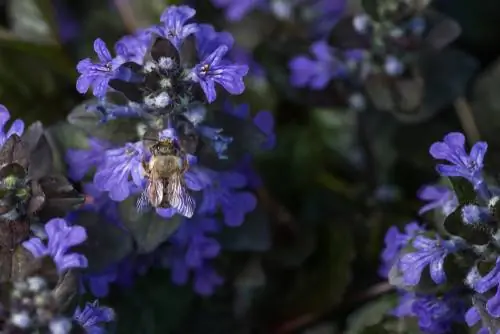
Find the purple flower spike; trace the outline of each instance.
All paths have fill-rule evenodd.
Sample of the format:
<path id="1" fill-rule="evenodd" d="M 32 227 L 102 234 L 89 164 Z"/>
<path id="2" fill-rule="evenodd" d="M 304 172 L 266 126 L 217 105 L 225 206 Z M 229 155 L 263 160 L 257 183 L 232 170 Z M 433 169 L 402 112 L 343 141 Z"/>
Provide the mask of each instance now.
<path id="1" fill-rule="evenodd" d="M 417 236 L 412 243 L 416 251 L 402 256 L 399 262 L 399 265 L 403 275 L 404 280 L 407 285 L 413 286 L 419 283 L 422 272 L 425 267 L 429 266 L 431 279 L 437 284 L 441 284 L 446 281 L 446 277 L 443 266 L 445 257 L 451 252 L 455 250 L 455 244 L 450 241 L 441 240 L 439 237 L 435 240 L 430 239 L 423 236 Z"/>
<path id="2" fill-rule="evenodd" d="M 89 138 L 89 149 L 68 149 L 66 156 L 66 161 L 69 166 L 69 175 L 71 179 L 75 181 L 79 181 L 83 179 L 83 178 L 91 168 L 100 165 L 104 160 L 104 154 L 109 145 L 104 142 L 94 138 Z"/>
<path id="3" fill-rule="evenodd" d="M 108 191 L 111 199 L 118 202 L 126 199 L 134 189 L 141 186 L 143 178 L 142 173 L 142 168 L 141 164 L 143 152 L 143 147 L 141 142 L 135 143 L 128 143 L 123 147 L 115 149 L 110 149 L 105 152 L 104 162 L 99 166 L 94 178 L 94 183 L 97 189 L 103 191 Z"/>
<path id="4" fill-rule="evenodd" d="M 237 65 L 225 64 L 222 60 L 228 51 L 228 47 L 224 45 L 221 45 L 193 69 L 192 78 L 201 85 L 209 103 L 212 103 L 216 97 L 215 83 L 218 83 L 224 87 L 230 94 L 237 95 L 243 93 L 245 86 L 242 78 L 247 74 L 249 69 L 247 65 Z"/>
<path id="5" fill-rule="evenodd" d="M 5 128 L 4 130 L 6 124 L 9 120 L 11 116 L 9 111 L 5 106 L 0 104 L 0 148 L 6 142 L 8 138 L 14 134 L 21 136 L 24 131 L 24 123 L 22 120 L 16 119 L 12 124 L 9 130 L 5 134 Z"/>
<path id="6" fill-rule="evenodd" d="M 470 181 L 477 190 L 483 182 L 483 178 L 481 172 L 483 168 L 483 161 L 488 147 L 486 142 L 477 142 L 472 148 L 469 155 L 467 154 L 464 147 L 465 145 L 465 137 L 462 133 L 454 132 L 446 135 L 443 141 L 432 144 L 429 151 L 433 158 L 448 161 L 451 165 L 438 164 L 436 168 L 440 175 L 451 177 L 463 177 Z"/>
<path id="7" fill-rule="evenodd" d="M 454 192 L 446 186 L 436 185 L 425 185 L 418 190 L 417 196 L 419 199 L 428 202 L 418 211 L 419 215 L 422 215 L 434 209 L 438 209 L 446 216 L 452 213 L 458 206 L 458 201 L 456 197 Z"/>
<path id="8" fill-rule="evenodd" d="M 115 313 L 111 308 L 107 307 L 100 307 L 97 300 L 92 303 L 86 303 L 85 307 L 83 310 L 78 306 L 72 318 L 76 321 L 85 329 L 87 334 L 102 334 L 106 333 L 105 329 L 101 327 L 103 323 L 107 323 L 113 321 L 115 317 Z"/>
<path id="9" fill-rule="evenodd" d="M 67 253 L 70 248 L 84 242 L 87 238 L 86 232 L 84 228 L 80 226 L 71 226 L 63 219 L 59 218 L 55 218 L 46 223 L 45 228 L 48 238 L 48 242 L 46 246 L 39 238 L 33 238 L 23 243 L 24 247 L 31 252 L 34 257 L 51 256 L 56 264 L 59 272 L 63 272 L 68 269 L 75 268 L 87 268 L 88 262 L 85 256 L 75 253 Z"/>
<path id="10" fill-rule="evenodd" d="M 216 177 L 214 184 L 204 190 L 203 199 L 199 209 L 200 213 L 214 214 L 220 208 L 224 216 L 224 221 L 227 226 L 238 226 L 243 223 L 245 215 L 255 209 L 257 201 L 254 195 L 248 192 L 241 192 L 236 190 L 244 187 L 247 183 L 245 176 L 239 173 L 233 172 L 221 172 Z"/>
<path id="11" fill-rule="evenodd" d="M 97 97 L 104 97 L 107 91 L 109 81 L 117 75 L 119 66 L 126 62 L 124 58 L 120 56 L 113 58 L 104 41 L 98 38 L 94 43 L 94 49 L 100 62 L 94 64 L 90 58 L 82 59 L 77 65 L 77 69 L 80 74 L 76 86 L 78 92 L 84 94 L 88 91 L 90 87 L 93 87 L 93 94 Z"/>
<path id="12" fill-rule="evenodd" d="M 185 24 L 188 20 L 195 16 L 196 11 L 188 6 L 169 6 L 163 13 L 160 19 L 163 24 L 156 27 L 154 31 L 164 38 L 166 38 L 179 50 L 185 38 L 192 34 L 196 33 L 197 29 L 197 24 L 192 23 L 190 24 Z"/>

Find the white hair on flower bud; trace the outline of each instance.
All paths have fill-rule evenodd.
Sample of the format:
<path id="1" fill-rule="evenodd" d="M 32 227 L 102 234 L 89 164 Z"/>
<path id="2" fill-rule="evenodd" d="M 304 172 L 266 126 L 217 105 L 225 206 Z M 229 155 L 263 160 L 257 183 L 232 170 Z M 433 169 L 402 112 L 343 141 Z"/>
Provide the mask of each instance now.
<path id="1" fill-rule="evenodd" d="M 151 61 L 147 61 L 144 65 L 143 67 L 145 72 L 148 73 L 152 72 L 157 69 L 157 64 L 155 62 Z"/>
<path id="2" fill-rule="evenodd" d="M 174 60 L 172 58 L 168 57 L 160 57 L 159 61 L 158 62 L 159 67 L 164 70 L 169 70 L 173 68 L 175 64 Z"/>
<path id="3" fill-rule="evenodd" d="M 50 322 L 49 327 L 51 334 L 68 334 L 70 333 L 72 328 L 72 324 L 70 320 L 66 318 L 56 318 L 58 319 L 54 319 Z"/>
<path id="4" fill-rule="evenodd" d="M 168 78 L 162 78 L 159 83 L 160 87 L 164 89 L 169 88 L 173 87 L 172 86 L 171 80 Z"/>
<path id="5" fill-rule="evenodd" d="M 491 209 L 495 207 L 497 203 L 500 199 L 500 197 L 499 196 L 495 196 L 491 198 L 488 203 L 488 207 Z"/>
<path id="6" fill-rule="evenodd" d="M 34 277 L 30 277 L 26 280 L 28 284 L 29 288 L 30 291 L 37 292 L 44 290 L 46 287 L 46 281 L 41 277 L 36 276 Z"/>
<path id="7" fill-rule="evenodd" d="M 353 19 L 353 26 L 356 32 L 361 33 L 361 34 L 366 33 L 370 25 L 370 19 L 368 15 L 364 14 L 359 14 L 361 15 L 356 15 Z"/>
<path id="8" fill-rule="evenodd" d="M 11 314 L 10 321 L 13 325 L 22 329 L 28 329 L 31 325 L 32 321 L 28 312 L 24 311 L 22 312 Z"/>

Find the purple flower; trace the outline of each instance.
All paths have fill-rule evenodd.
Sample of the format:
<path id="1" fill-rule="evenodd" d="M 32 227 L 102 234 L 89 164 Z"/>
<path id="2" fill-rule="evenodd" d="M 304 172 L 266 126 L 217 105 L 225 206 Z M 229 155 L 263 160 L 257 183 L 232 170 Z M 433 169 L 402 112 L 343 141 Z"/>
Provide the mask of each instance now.
<path id="1" fill-rule="evenodd" d="M 425 185 L 418 190 L 417 197 L 421 200 L 429 202 L 421 208 L 418 213 L 421 215 L 434 209 L 438 209 L 446 216 L 452 213 L 458 206 L 458 201 L 456 197 L 454 192 L 446 186 L 436 185 Z"/>
<path id="2" fill-rule="evenodd" d="M 208 296 L 214 293 L 215 288 L 223 284 L 224 281 L 222 277 L 218 275 L 214 268 L 207 263 L 206 263 L 201 267 L 196 269 L 194 273 L 194 288 L 197 293 L 204 296 Z"/>
<path id="3" fill-rule="evenodd" d="M 89 149 L 69 149 L 66 153 L 66 161 L 69 166 L 69 170 L 68 173 L 70 178 L 75 181 L 79 181 L 83 179 L 90 169 L 99 165 L 104 161 L 104 155 L 106 150 L 109 146 L 109 144 L 102 141 L 94 138 L 89 138 Z"/>
<path id="4" fill-rule="evenodd" d="M 84 280 L 87 284 L 89 289 L 93 296 L 97 298 L 102 298 L 107 296 L 109 292 L 109 284 L 113 282 L 117 279 L 117 270 L 116 266 L 111 266 L 99 274 L 89 274 L 84 276 Z"/>
<path id="5" fill-rule="evenodd" d="M 248 72 L 248 65 L 237 65 L 225 64 L 222 60 L 228 51 L 228 47 L 225 45 L 221 45 L 201 62 L 194 67 L 192 74 L 192 78 L 201 85 L 209 103 L 212 103 L 216 97 L 215 83 L 218 83 L 224 87 L 230 94 L 237 95 L 243 93 L 245 88 L 243 78 Z"/>
<path id="6" fill-rule="evenodd" d="M 488 208 L 475 205 L 471 204 L 466 204 L 461 209 L 461 217 L 463 222 L 468 225 L 486 223 L 490 221 L 491 216 Z"/>
<path id="7" fill-rule="evenodd" d="M 315 36 L 326 36 L 336 24 L 341 17 L 345 9 L 346 5 L 346 0 L 305 0 L 306 4 L 305 3 L 306 10 L 311 12 L 309 21 L 311 25 L 311 33 Z M 312 2 L 312 4 L 308 3 Z"/>
<path id="8" fill-rule="evenodd" d="M 94 64 L 90 58 L 82 59 L 77 65 L 77 69 L 80 74 L 76 86 L 78 93 L 85 94 L 92 85 L 93 89 L 93 94 L 97 97 L 104 97 L 107 91 L 109 81 L 117 76 L 119 67 L 125 62 L 124 58 L 120 56 L 113 58 L 104 41 L 98 38 L 94 43 L 94 49 L 100 62 Z"/>
<path id="9" fill-rule="evenodd" d="M 233 140 L 233 138 L 228 136 L 222 135 L 223 129 L 221 128 L 218 129 L 206 126 L 201 125 L 197 127 L 197 129 L 200 135 L 206 138 L 212 142 L 212 146 L 217 154 L 219 159 L 225 159 L 229 158 L 225 154 L 229 145 Z"/>
<path id="10" fill-rule="evenodd" d="M 152 38 L 149 30 L 138 30 L 132 35 L 128 35 L 121 38 L 115 45 L 115 49 L 118 55 L 123 57 L 126 61 L 130 61 L 142 65 L 144 61 L 144 58 L 151 44 Z"/>
<path id="11" fill-rule="evenodd" d="M 211 0 L 211 1 L 215 7 L 224 9 L 226 18 L 230 21 L 238 21 L 242 19 L 246 14 L 255 9 L 264 5 L 268 5 L 266 0 Z"/>
<path id="12" fill-rule="evenodd" d="M 399 253 L 411 240 L 413 238 L 420 232 L 423 231 L 422 227 L 416 222 L 411 222 L 405 226 L 405 232 L 401 234 L 396 226 L 389 228 L 385 236 L 384 243 L 385 241 L 385 247 L 381 255 L 382 262 L 382 266 L 379 270 L 379 274 L 383 277 L 387 277 L 389 271 L 394 264 L 398 257 Z"/>
<path id="13" fill-rule="evenodd" d="M 109 197 L 115 201 L 123 201 L 138 187 L 142 186 L 143 177 L 142 172 L 142 167 L 141 163 L 143 154 L 143 147 L 141 142 L 135 143 L 128 143 L 123 147 L 115 149 L 110 149 L 105 152 L 104 161 L 98 168 L 94 178 L 94 183 L 97 189 L 101 191 L 105 191 L 109 192 Z"/>
<path id="14" fill-rule="evenodd" d="M 216 220 L 207 217 L 197 216 L 191 219 L 186 219 L 179 229 L 172 238 L 171 242 L 177 247 L 181 247 L 185 249 L 185 255 L 184 260 L 188 268 L 196 268 L 201 267 L 205 259 L 214 259 L 219 253 L 221 248 L 219 243 L 214 239 L 205 235 L 208 232 L 215 232 L 219 229 Z"/>
<path id="15" fill-rule="evenodd" d="M 245 187 L 247 183 L 246 178 L 242 174 L 235 172 L 220 172 L 214 176 L 212 185 L 204 189 L 203 199 L 199 209 L 199 214 L 214 214 L 220 208 L 224 216 L 224 221 L 227 226 L 238 226 L 243 223 L 245 214 L 254 210 L 256 206 L 257 201 L 254 195 L 245 191 L 238 191 L 236 190 Z"/>
<path id="16" fill-rule="evenodd" d="M 433 158 L 448 161 L 451 165 L 438 164 L 436 168 L 440 175 L 451 177 L 464 177 L 472 183 L 476 189 L 483 183 L 483 178 L 481 172 L 483 168 L 483 162 L 485 154 L 487 150 L 487 143 L 483 142 L 477 142 L 472 148 L 469 155 L 467 154 L 464 148 L 465 142 L 465 138 L 462 133 L 454 132 L 448 134 L 444 137 L 443 142 L 437 142 L 432 144 L 429 151 Z"/>
<path id="17" fill-rule="evenodd" d="M 45 226 L 45 230 L 48 237 L 48 242 L 46 246 L 39 238 L 32 238 L 24 242 L 23 246 L 32 253 L 33 257 L 51 256 L 56 264 L 59 272 L 63 272 L 68 269 L 75 268 L 86 268 L 88 264 L 86 257 L 80 254 L 74 253 L 68 253 L 69 249 L 84 242 L 87 238 L 86 232 L 84 228 L 80 226 L 70 226 L 64 219 L 58 218 L 54 218 L 47 222 Z"/>
<path id="18" fill-rule="evenodd" d="M 106 330 L 102 327 L 103 323 L 107 323 L 113 321 L 115 317 L 114 311 L 108 307 L 100 307 L 97 300 L 92 303 L 87 302 L 83 311 L 78 305 L 72 318 L 76 321 L 85 329 L 87 334 L 105 334 Z"/>
<path id="19" fill-rule="evenodd" d="M 482 321 L 480 312 L 479 311 L 476 306 L 472 306 L 465 314 L 465 321 L 469 327 L 473 327 L 474 326 Z M 478 334 L 491 334 L 490 330 L 486 327 L 482 327 L 477 333 Z M 497 331 L 496 334 L 499 334 L 499 331 Z"/>
<path id="20" fill-rule="evenodd" d="M 24 131 L 24 122 L 18 119 L 14 120 L 9 130 L 5 134 L 5 126 L 9 120 L 11 116 L 9 111 L 5 106 L 0 104 L 0 147 L 4 145 L 8 138 L 14 134 L 18 136 L 22 135 Z"/>
<path id="21" fill-rule="evenodd" d="M 224 45 L 231 49 L 234 43 L 234 40 L 231 34 L 227 32 L 217 32 L 212 25 L 206 24 L 200 24 L 196 33 L 196 46 L 198 54 L 199 59 L 203 59 L 207 57 L 219 47 L 219 46 Z"/>
<path id="22" fill-rule="evenodd" d="M 486 305 L 486 309 L 489 314 L 496 318 L 500 317 L 500 259 L 497 259 L 495 266 L 489 273 L 484 276 L 480 275 L 477 268 L 475 267 L 471 270 L 467 276 L 466 283 L 473 289 L 477 292 L 483 294 L 487 292 L 495 287 L 497 288 L 495 295 L 488 299 Z"/>
<path id="23" fill-rule="evenodd" d="M 412 304 L 412 309 L 413 313 L 418 319 L 418 323 L 421 330 L 426 333 L 430 333 L 441 334 L 450 333 L 453 323 L 456 322 L 463 321 L 463 316 L 465 309 L 463 301 L 452 295 L 446 295 L 442 297 L 428 296 L 419 296 L 415 298 Z"/>
<path id="24" fill-rule="evenodd" d="M 437 284 L 443 284 L 446 280 L 446 275 L 444 271 L 444 260 L 447 255 L 457 249 L 457 244 L 451 241 L 442 240 L 438 237 L 434 240 L 421 235 L 420 236 L 416 236 L 412 243 L 412 245 L 415 251 L 404 255 L 400 258 L 399 263 L 400 270 L 402 270 L 404 282 L 408 285 L 413 286 L 419 283 L 422 272 L 425 267 L 429 266 L 431 279 Z"/>
<path id="25" fill-rule="evenodd" d="M 276 136 L 274 132 L 274 118 L 271 112 L 267 111 L 259 111 L 255 116 L 253 120 L 254 124 L 267 136 L 267 140 L 263 144 L 262 148 L 266 150 L 273 149 L 276 143 Z"/>
<path id="26" fill-rule="evenodd" d="M 320 90 L 326 87 L 331 80 L 337 77 L 344 76 L 347 72 L 347 70 L 343 64 L 335 58 L 333 48 L 323 41 L 315 42 L 311 47 L 310 50 L 314 57 L 313 59 L 307 56 L 299 56 L 291 60 L 289 64 L 291 72 L 291 76 L 290 80 L 292 85 L 298 87 L 309 87 L 315 90 Z"/>
<path id="27" fill-rule="evenodd" d="M 185 24 L 188 20 L 195 16 L 196 12 L 194 9 L 187 6 L 169 6 L 162 14 L 160 19 L 163 24 L 159 25 L 152 30 L 161 36 L 169 40 L 176 49 L 179 50 L 184 40 L 190 35 L 196 33 L 197 29 L 197 25 L 193 23 Z"/>

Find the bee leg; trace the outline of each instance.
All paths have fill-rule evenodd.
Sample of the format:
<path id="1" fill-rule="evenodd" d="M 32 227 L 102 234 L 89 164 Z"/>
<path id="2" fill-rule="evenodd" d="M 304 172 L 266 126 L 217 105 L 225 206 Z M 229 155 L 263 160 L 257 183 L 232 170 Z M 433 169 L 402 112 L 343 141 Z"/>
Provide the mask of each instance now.
<path id="1" fill-rule="evenodd" d="M 181 173 L 183 174 L 187 172 L 189 168 L 189 162 L 187 158 L 188 157 L 184 157 L 182 165 Z"/>
<path id="2" fill-rule="evenodd" d="M 151 172 L 149 168 L 149 167 L 148 163 L 144 160 L 142 160 L 142 166 L 146 177 L 149 177 Z"/>

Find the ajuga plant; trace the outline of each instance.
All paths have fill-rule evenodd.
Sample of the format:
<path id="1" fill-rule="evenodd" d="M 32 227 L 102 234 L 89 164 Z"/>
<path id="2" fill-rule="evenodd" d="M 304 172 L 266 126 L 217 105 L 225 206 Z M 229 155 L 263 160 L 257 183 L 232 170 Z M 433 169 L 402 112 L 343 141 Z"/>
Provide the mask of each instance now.
<path id="1" fill-rule="evenodd" d="M 400 294 L 400 304 L 392 313 L 399 317 L 416 317 L 421 330 L 427 333 L 459 333 L 466 324 L 480 334 L 495 334 L 500 332 L 499 311 L 499 244 L 498 237 L 499 219 L 498 215 L 499 189 L 493 179 L 485 172 L 484 163 L 488 147 L 486 142 L 476 142 L 468 152 L 465 146 L 465 138 L 462 133 L 455 132 L 446 134 L 443 140 L 433 144 L 429 151 L 433 158 L 439 160 L 435 170 L 447 180 L 447 184 L 427 185 L 421 188 L 417 196 L 426 203 L 419 212 L 423 216 L 420 222 L 415 221 L 408 224 L 402 233 L 395 226 L 388 231 L 385 239 L 386 247 L 382 254 L 383 264 L 380 273 L 389 278 L 389 282 L 397 288 Z"/>
<path id="2" fill-rule="evenodd" d="M 159 24 L 142 29 L 115 42 L 114 55 L 100 38 L 94 41 L 95 58 L 82 59 L 77 66 L 79 77 L 75 86 L 80 93 L 92 93 L 94 97 L 69 115 L 68 122 L 52 132 L 53 145 L 63 149 L 68 173 L 73 181 L 79 183 L 89 199 L 83 208 L 72 214 L 72 218 L 84 225 L 90 220 L 99 221 L 99 230 L 91 236 L 85 249 L 89 264 L 82 281 L 82 289 L 97 297 L 107 296 L 110 283 L 130 286 L 135 276 L 153 266 L 170 269 L 173 283 L 182 285 L 192 281 L 196 292 L 202 295 L 209 295 L 224 282 L 224 276 L 215 269 L 216 258 L 223 248 L 217 238 L 218 231 L 240 226 L 244 223 L 246 215 L 257 208 L 257 200 L 252 191 L 261 181 L 252 169 L 251 154 L 271 148 L 274 143 L 272 114 L 264 111 L 252 115 L 247 105 L 232 105 L 227 96 L 242 94 L 245 88 L 243 80 L 249 69 L 247 64 L 233 62 L 226 57 L 234 44 L 230 33 L 216 31 L 211 25 L 194 22 L 195 10 L 187 6 L 169 6 L 161 16 Z M 77 143 L 69 143 L 60 136 L 68 128 L 74 136 L 81 134 Z M 99 244 L 105 249 L 90 247 Z"/>
<path id="3" fill-rule="evenodd" d="M 423 122 L 464 94 L 467 82 L 479 65 L 464 53 L 448 46 L 461 34 L 460 25 L 429 7 L 430 1 L 413 1 L 383 0 L 372 2 L 363 2 L 364 12 L 344 18 L 331 30 L 329 35 L 313 41 L 307 54 L 297 55 L 289 61 L 290 77 L 291 85 L 299 88 L 320 91 L 334 90 L 341 93 L 350 109 L 361 111 L 368 109 L 392 113 L 401 122 Z M 453 79 L 446 73 L 447 81 L 438 79 L 436 74 L 441 71 L 454 75 L 460 70 L 465 77 Z M 450 86 L 448 79 L 457 83 L 455 87 Z M 435 91 L 447 92 L 436 97 Z M 454 61 L 448 62 L 451 57 Z"/>

